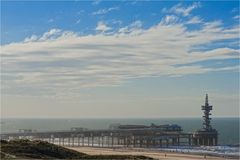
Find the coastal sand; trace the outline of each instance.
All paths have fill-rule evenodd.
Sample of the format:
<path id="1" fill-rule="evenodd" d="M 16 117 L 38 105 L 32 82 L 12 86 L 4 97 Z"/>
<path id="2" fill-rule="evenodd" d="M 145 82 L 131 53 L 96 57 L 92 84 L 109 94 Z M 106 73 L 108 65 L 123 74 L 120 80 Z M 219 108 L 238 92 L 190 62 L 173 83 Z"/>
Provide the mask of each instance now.
<path id="1" fill-rule="evenodd" d="M 100 148 L 82 147 L 68 147 L 68 148 L 91 155 L 132 155 L 142 155 L 162 160 L 162 159 L 167 160 L 204 160 L 202 159 L 209 160 L 224 160 L 225 158 L 219 157 L 207 156 L 205 159 L 204 156 L 200 155 L 187 154 L 177 153 L 165 152 L 167 153 L 160 151 L 152 151 L 132 149 L 118 149 Z M 165 156 L 166 153 L 166 158 Z"/>

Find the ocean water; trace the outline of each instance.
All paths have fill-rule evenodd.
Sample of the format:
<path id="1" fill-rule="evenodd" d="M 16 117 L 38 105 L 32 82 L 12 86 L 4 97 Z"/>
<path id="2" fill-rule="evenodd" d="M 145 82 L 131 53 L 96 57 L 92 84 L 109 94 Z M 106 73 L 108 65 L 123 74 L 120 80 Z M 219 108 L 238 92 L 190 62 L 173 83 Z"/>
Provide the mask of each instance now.
<path id="1" fill-rule="evenodd" d="M 177 124 L 182 127 L 184 132 L 192 132 L 202 127 L 202 118 L 156 118 L 152 119 L 148 119 L 1 119 L 1 133 L 8 132 L 16 132 L 20 129 L 34 129 L 38 131 L 66 130 L 70 130 L 71 127 L 82 127 L 90 129 L 104 129 L 108 128 L 110 124 L 116 123 L 125 124 L 139 124 L 150 125 L 151 123 L 160 124 Z M 217 129 L 219 133 L 219 145 L 234 145 L 239 144 L 239 122 L 240 118 L 213 118 L 212 123 L 213 128 Z"/>

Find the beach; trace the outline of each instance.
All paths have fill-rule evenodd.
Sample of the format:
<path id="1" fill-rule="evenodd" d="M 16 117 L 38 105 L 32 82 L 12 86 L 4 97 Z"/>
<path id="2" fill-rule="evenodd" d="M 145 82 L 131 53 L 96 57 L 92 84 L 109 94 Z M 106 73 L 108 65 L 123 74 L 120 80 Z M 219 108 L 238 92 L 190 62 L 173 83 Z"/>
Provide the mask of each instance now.
<path id="1" fill-rule="evenodd" d="M 223 157 L 212 156 L 208 156 L 204 157 L 204 155 L 200 155 L 187 153 L 181 153 L 167 152 L 154 150 L 140 149 L 133 149 L 115 148 L 114 149 L 108 148 L 102 148 L 84 147 L 66 147 L 80 152 L 86 153 L 90 155 L 126 155 L 142 155 L 150 157 L 156 159 L 176 160 L 200 160 L 204 159 L 213 160 L 223 160 L 227 159 Z"/>

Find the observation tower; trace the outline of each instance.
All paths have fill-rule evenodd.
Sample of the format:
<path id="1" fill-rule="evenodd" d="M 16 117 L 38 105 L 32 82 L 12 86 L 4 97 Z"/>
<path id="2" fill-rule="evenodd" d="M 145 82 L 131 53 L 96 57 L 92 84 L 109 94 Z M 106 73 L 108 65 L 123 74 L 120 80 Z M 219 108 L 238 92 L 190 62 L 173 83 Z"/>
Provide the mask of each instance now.
<path id="1" fill-rule="evenodd" d="M 202 109 L 204 113 L 203 118 L 203 128 L 195 131 L 193 135 L 193 144 L 196 145 L 201 145 L 210 146 L 217 145 L 218 143 L 218 134 L 217 130 L 212 128 L 211 124 L 211 120 L 210 115 L 211 115 L 210 111 L 211 111 L 213 107 L 210 104 L 209 106 L 208 98 L 208 94 L 206 94 L 205 101 L 205 105 L 201 106 L 201 110 Z"/>

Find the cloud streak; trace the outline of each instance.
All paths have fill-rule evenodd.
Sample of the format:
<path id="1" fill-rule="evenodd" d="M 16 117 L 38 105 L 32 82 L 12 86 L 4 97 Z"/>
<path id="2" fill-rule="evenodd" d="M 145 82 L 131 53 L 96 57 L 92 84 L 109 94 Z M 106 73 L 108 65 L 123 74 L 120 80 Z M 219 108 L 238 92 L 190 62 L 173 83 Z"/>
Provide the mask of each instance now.
<path id="1" fill-rule="evenodd" d="M 112 11 L 120 9 L 117 7 L 111 7 L 109 8 L 101 9 L 96 11 L 91 14 L 94 15 L 100 15 L 107 14 L 107 13 Z"/>
<path id="2" fill-rule="evenodd" d="M 173 13 L 179 15 L 181 15 L 185 17 L 190 15 L 190 14 L 193 10 L 201 7 L 201 4 L 198 2 L 193 3 L 192 5 L 188 6 L 184 6 L 180 3 L 168 9 L 167 8 L 163 8 L 162 12 L 167 13 Z"/>
<path id="3" fill-rule="evenodd" d="M 69 31 L 63 31 L 59 29 L 52 29 L 40 36 L 30 36 L 23 41 L 2 46 L 1 59 L 2 57 L 2 89 L 4 94 L 22 94 L 56 96 L 65 96 L 78 95 L 82 88 L 105 86 L 116 86 L 128 81 L 133 78 L 151 77 L 158 76 L 182 76 L 192 74 L 201 74 L 209 72 L 222 71 L 237 71 L 239 66 L 233 66 L 213 68 L 205 66 L 202 62 L 212 60 L 222 60 L 239 58 L 239 50 L 229 47 L 227 43 L 224 47 L 207 47 L 206 45 L 214 45 L 220 41 L 231 40 L 237 42 L 239 30 L 237 26 L 225 30 L 219 21 L 200 23 L 200 30 L 189 30 L 187 27 L 187 22 L 176 22 L 177 17 L 169 17 L 165 16 L 158 24 L 146 29 L 142 29 L 142 22 L 137 21 L 128 26 L 124 27 L 113 33 L 109 34 L 102 33 L 82 36 L 76 33 Z M 195 22 L 200 19 L 195 19 Z"/>

